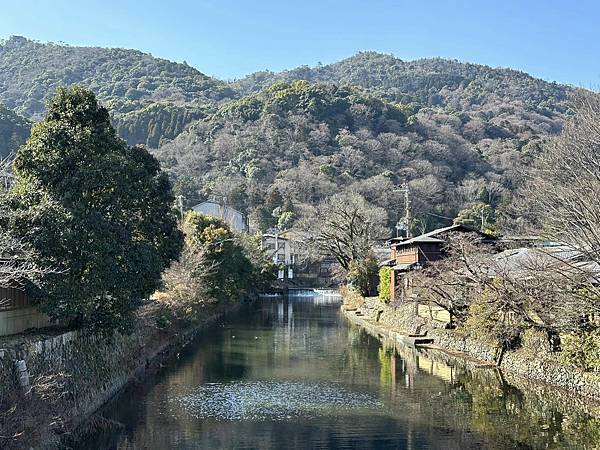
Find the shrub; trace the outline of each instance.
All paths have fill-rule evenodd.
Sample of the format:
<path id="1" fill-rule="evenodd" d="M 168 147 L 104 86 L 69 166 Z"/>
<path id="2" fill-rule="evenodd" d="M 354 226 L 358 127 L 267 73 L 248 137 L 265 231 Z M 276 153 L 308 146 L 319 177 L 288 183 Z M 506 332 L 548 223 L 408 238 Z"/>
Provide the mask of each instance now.
<path id="1" fill-rule="evenodd" d="M 379 296 L 380 300 L 386 303 L 390 302 L 391 294 L 391 282 L 392 270 L 390 267 L 384 266 L 379 269 Z"/>
<path id="2" fill-rule="evenodd" d="M 376 281 L 372 280 L 377 278 L 377 262 L 373 255 L 369 255 L 363 259 L 355 259 L 350 262 L 347 274 L 347 279 L 349 286 L 363 296 L 369 296 L 371 291 L 374 290 Z"/>
<path id="3" fill-rule="evenodd" d="M 560 359 L 566 365 L 577 368 L 585 372 L 600 372 L 600 329 L 595 329 L 591 331 L 570 334 L 562 337 Z"/>
<path id="4" fill-rule="evenodd" d="M 343 303 L 346 309 L 355 309 L 359 308 L 364 305 L 365 301 L 364 297 L 363 297 L 354 290 L 349 289 L 347 286 L 342 286 L 340 289 L 340 293 L 342 297 Z"/>

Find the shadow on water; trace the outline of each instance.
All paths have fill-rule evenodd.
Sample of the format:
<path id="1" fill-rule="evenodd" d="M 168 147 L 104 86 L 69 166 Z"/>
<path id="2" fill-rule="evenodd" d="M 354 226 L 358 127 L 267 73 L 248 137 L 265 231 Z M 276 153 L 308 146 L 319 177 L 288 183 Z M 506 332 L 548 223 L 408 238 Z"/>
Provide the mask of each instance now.
<path id="1" fill-rule="evenodd" d="M 600 413 L 547 388 L 517 386 L 513 379 L 510 384 L 498 371 L 490 369 L 471 369 L 465 362 L 432 350 L 414 349 L 380 341 L 344 320 L 339 313 L 339 297 L 298 295 L 287 298 L 268 298 L 229 316 L 226 320 L 207 329 L 159 374 L 126 390 L 105 407 L 102 416 L 123 425 L 90 435 L 78 448 L 123 449 L 194 449 L 198 448 L 281 449 L 329 448 L 334 449 L 475 449 L 595 448 L 600 442 Z"/>

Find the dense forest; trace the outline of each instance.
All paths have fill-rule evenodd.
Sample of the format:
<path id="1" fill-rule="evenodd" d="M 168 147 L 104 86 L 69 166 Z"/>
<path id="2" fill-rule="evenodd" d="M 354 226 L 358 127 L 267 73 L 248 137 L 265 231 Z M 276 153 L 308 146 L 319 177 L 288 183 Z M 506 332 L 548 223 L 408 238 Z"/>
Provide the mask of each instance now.
<path id="1" fill-rule="evenodd" d="M 390 100 L 408 104 L 413 103 L 426 106 L 446 106 L 456 110 L 474 110 L 499 100 L 508 103 L 517 101 L 544 114 L 555 112 L 564 112 L 564 102 L 569 89 L 556 83 L 549 83 L 516 70 L 496 68 L 438 58 L 404 61 L 393 56 L 374 52 L 362 52 L 333 64 L 314 67 L 304 66 L 279 73 L 275 73 L 267 71 L 255 73 L 233 83 L 236 90 L 244 94 L 254 93 L 278 81 L 291 81 L 301 79 L 313 82 L 323 82 L 359 86 L 371 93 Z"/>
<path id="2" fill-rule="evenodd" d="M 14 112 L 6 108 L 0 104 L 0 159 L 6 157 L 11 154 L 15 153 L 19 146 L 23 144 L 29 135 L 31 124 L 28 120 L 18 115 Z"/>
<path id="3" fill-rule="evenodd" d="M 230 98 L 234 93 L 226 83 L 207 76 L 186 64 L 181 64 L 154 57 L 136 50 L 70 46 L 62 44 L 40 43 L 21 37 L 12 37 L 0 44 L 0 102 L 21 115 L 36 120 L 43 114 L 46 100 L 54 94 L 59 86 L 77 84 L 92 89 L 111 112 L 117 131 L 132 144 L 142 143 L 154 148 L 159 145 L 161 138 L 174 138 L 189 121 L 202 117 L 207 106 Z"/>
<path id="4" fill-rule="evenodd" d="M 334 64 L 298 68 L 280 73 L 260 72 L 232 82 L 216 80 L 185 64 L 171 62 L 134 50 L 93 48 L 40 43 L 16 36 L 0 43 L 0 101 L 16 112 L 34 121 L 44 112 L 44 100 L 63 84 L 80 84 L 94 90 L 109 111 L 118 134 L 131 143 L 158 149 L 157 154 L 173 179 L 177 192 L 183 194 L 190 204 L 215 194 L 251 216 L 255 225 L 263 229 L 275 225 L 290 226 L 324 198 L 340 190 L 356 191 L 390 212 L 389 225 L 394 224 L 402 207 L 402 195 L 394 190 L 404 181 L 410 186 L 416 231 L 447 222 L 458 214 L 467 218 L 484 207 L 490 223 L 503 218 L 512 193 L 522 180 L 521 166 L 527 166 L 548 136 L 558 134 L 568 113 L 568 99 L 575 89 L 537 79 L 518 71 L 440 59 L 404 61 L 392 56 L 371 52 L 360 53 Z"/>
<path id="5" fill-rule="evenodd" d="M 260 92 L 225 105 L 207 119 L 197 122 L 187 131 L 160 149 L 159 157 L 176 182 L 176 189 L 191 200 L 211 194 L 227 198 L 235 207 L 248 212 L 260 228 L 273 226 L 281 214 L 287 212 L 286 221 L 290 222 L 333 193 L 346 190 L 360 193 L 372 203 L 388 209 L 390 226 L 397 220 L 395 212 L 402 209 L 402 194 L 393 190 L 408 181 L 412 196 L 416 231 L 443 223 L 456 216 L 460 210 L 480 201 L 496 209 L 509 192 L 517 186 L 520 178 L 519 165 L 524 164 L 535 154 L 541 139 L 551 131 L 560 129 L 560 118 L 548 119 L 536 129 L 529 127 L 518 136 L 503 128 L 506 137 L 500 138 L 487 128 L 489 124 L 465 114 L 420 109 L 379 99 L 357 88 L 295 81 L 291 83 L 280 82 Z"/>

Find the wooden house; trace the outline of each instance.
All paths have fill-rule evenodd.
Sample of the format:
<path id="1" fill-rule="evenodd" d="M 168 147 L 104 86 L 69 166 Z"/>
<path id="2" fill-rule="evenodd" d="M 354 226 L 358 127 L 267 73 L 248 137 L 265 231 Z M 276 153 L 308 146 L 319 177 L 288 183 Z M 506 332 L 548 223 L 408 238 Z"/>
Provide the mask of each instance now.
<path id="1" fill-rule="evenodd" d="M 400 289 L 408 289 L 410 281 L 408 277 L 403 277 L 403 275 L 413 270 L 421 268 L 430 263 L 444 258 L 444 254 L 447 241 L 449 235 L 455 233 L 471 233 L 476 234 L 484 240 L 492 242 L 495 238 L 479 231 L 462 224 L 447 226 L 449 227 L 440 228 L 413 238 L 406 239 L 398 238 L 390 240 L 391 257 L 385 264 L 391 266 L 392 271 L 390 291 L 392 300 L 395 300 L 396 291 Z"/>

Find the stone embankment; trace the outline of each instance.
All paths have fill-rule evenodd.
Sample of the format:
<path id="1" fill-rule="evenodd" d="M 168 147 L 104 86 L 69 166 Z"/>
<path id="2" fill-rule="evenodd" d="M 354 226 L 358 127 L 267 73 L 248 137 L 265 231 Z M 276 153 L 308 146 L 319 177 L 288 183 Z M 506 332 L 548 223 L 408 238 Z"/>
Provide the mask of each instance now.
<path id="1" fill-rule="evenodd" d="M 405 305 L 395 308 L 381 302 L 376 298 L 367 298 L 360 305 L 346 303 L 342 306 L 345 316 L 351 321 L 363 327 L 373 334 L 401 343 L 411 345 L 420 345 L 471 360 L 476 366 L 496 366 L 506 373 L 557 387 L 594 400 L 600 400 L 600 377 L 564 366 L 558 359 L 556 353 L 551 351 L 549 342 L 534 332 L 526 332 L 521 347 L 516 350 L 501 352 L 500 348 L 492 343 L 477 339 L 454 330 L 445 329 L 443 323 L 414 315 L 414 305 Z"/>
<path id="2" fill-rule="evenodd" d="M 109 337 L 83 330 L 42 334 L 22 335 L 0 339 L 0 409 L 5 409 L 0 416 L 0 448 L 56 448 L 74 440 L 73 433 L 85 425 L 94 413 L 129 382 L 160 366 L 167 358 L 193 339 L 197 332 L 223 315 L 225 311 L 216 313 L 201 323 L 183 330 L 175 327 L 165 330 L 157 328 L 152 320 L 139 318 L 128 335 L 116 334 Z"/>

